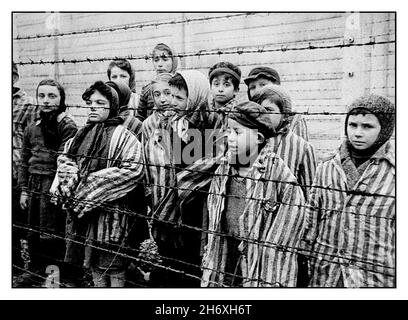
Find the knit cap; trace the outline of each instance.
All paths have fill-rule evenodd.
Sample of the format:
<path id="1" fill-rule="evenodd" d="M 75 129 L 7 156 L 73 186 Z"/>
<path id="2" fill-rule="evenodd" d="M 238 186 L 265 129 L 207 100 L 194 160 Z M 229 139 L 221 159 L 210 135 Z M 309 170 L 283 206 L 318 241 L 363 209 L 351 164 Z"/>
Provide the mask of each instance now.
<path id="1" fill-rule="evenodd" d="M 269 138 L 275 134 L 273 124 L 268 114 L 266 109 L 260 105 L 254 102 L 250 101 L 244 101 L 237 104 L 234 108 L 229 114 L 229 118 L 236 121 L 242 125 L 248 128 L 252 129 L 256 129 L 266 137 L 264 138 Z"/>
<path id="2" fill-rule="evenodd" d="M 381 130 L 375 143 L 378 148 L 380 146 L 390 139 L 393 133 L 395 124 L 395 105 L 388 99 L 382 96 L 374 94 L 369 94 L 360 97 L 353 101 L 348 108 L 348 113 L 346 117 L 345 126 L 345 132 L 347 137 L 347 125 L 350 114 L 353 110 L 358 109 L 364 109 L 368 111 L 372 114 L 376 116 L 381 126 Z"/>
<path id="3" fill-rule="evenodd" d="M 284 118 L 288 118 L 291 114 L 292 110 L 292 101 L 287 91 L 280 85 L 272 84 L 268 84 L 260 89 L 258 92 L 256 92 L 252 98 L 252 102 L 253 101 L 260 104 L 266 99 L 278 100 L 281 103 L 276 103 L 278 106 Z M 266 110 L 271 111 L 267 107 Z"/>

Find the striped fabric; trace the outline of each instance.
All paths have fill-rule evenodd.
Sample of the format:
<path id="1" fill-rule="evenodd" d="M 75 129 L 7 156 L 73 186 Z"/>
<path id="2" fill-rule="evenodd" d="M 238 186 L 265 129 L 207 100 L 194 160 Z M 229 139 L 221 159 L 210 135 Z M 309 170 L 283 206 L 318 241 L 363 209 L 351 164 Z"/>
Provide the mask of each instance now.
<path id="1" fill-rule="evenodd" d="M 290 122 L 290 129 L 293 133 L 302 138 L 306 141 L 309 141 L 309 137 L 308 130 L 306 122 L 304 118 L 301 114 L 297 114 L 295 115 L 294 115 Z"/>
<path id="2" fill-rule="evenodd" d="M 341 151 L 319 165 L 310 195 L 309 204 L 311 208 L 306 209 L 307 227 L 304 238 L 313 251 L 311 259 L 312 275 L 310 286 L 315 287 L 335 287 L 341 280 L 346 287 L 395 287 L 395 198 L 391 197 L 359 195 L 319 188 L 316 186 L 334 188 L 338 189 L 395 196 L 395 155 L 391 142 L 386 142 L 371 159 L 360 179 L 352 186 L 348 185 L 346 173 L 344 167 L 349 158 L 342 162 Z M 322 210 L 318 208 L 328 208 L 331 210 Z"/>
<path id="3" fill-rule="evenodd" d="M 153 212 L 155 211 L 159 203 L 167 192 L 169 192 L 168 186 L 175 186 L 175 169 L 171 167 L 173 166 L 171 142 L 171 128 L 166 129 L 165 121 L 159 112 L 155 112 L 143 122 L 142 131 L 143 158 L 146 164 L 145 170 L 146 178 L 146 189 L 151 199 L 151 203 L 150 205 Z"/>
<path id="4" fill-rule="evenodd" d="M 109 144 L 107 168 L 89 174 L 85 181 L 81 181 L 76 189 L 75 198 L 79 202 L 75 202 L 72 208 L 80 216 L 100 206 L 123 197 L 137 186 L 137 181 L 143 177 L 143 168 L 140 142 L 123 126 L 119 125 L 115 129 Z M 64 150 L 64 154 L 58 157 L 58 167 L 63 166 L 69 163 L 74 163 L 67 153 L 73 140 L 69 140 L 66 144 Z M 54 183 L 53 190 L 57 189 Z M 92 203 L 87 203 L 87 201 L 92 201 Z"/>
<path id="5" fill-rule="evenodd" d="M 315 175 L 316 167 L 316 158 L 314 146 L 290 131 L 286 133 L 280 134 L 269 139 L 269 143 L 277 155 L 284 160 L 285 163 L 297 179 L 297 183 L 304 185 L 311 186 Z M 306 187 L 302 187 L 306 200 L 308 196 L 310 188 Z"/>
<path id="6" fill-rule="evenodd" d="M 240 236 L 249 240 L 274 243 L 267 246 L 242 240 L 239 246 L 241 254 L 241 273 L 244 279 L 243 286 L 253 287 L 266 286 L 284 286 L 291 287 L 296 286 L 297 276 L 297 253 L 292 248 L 299 247 L 300 236 L 303 230 L 304 219 L 303 215 L 304 211 L 300 205 L 304 204 L 304 198 L 300 187 L 287 183 L 263 182 L 262 179 L 285 181 L 292 182 L 296 180 L 282 160 L 274 154 L 270 145 L 266 145 L 261 152 L 248 175 L 251 179 L 247 179 L 247 198 L 264 199 L 263 201 L 247 199 L 244 211 L 239 218 Z M 224 273 L 228 256 L 227 242 L 225 236 L 209 233 L 202 264 L 203 273 L 201 286 L 224 286 Z M 226 189 L 228 177 L 223 175 L 229 175 L 232 169 L 225 158 L 224 163 L 220 165 L 216 171 L 217 176 L 212 181 L 208 198 L 209 222 L 209 230 L 215 232 L 221 232 L 225 206 Z"/>
<path id="7" fill-rule="evenodd" d="M 128 108 L 124 108 L 122 107 L 119 113 L 119 117 L 120 117 L 124 120 L 123 125 L 124 126 L 130 131 L 135 134 L 136 137 L 140 142 L 141 138 L 142 122 L 134 116 L 134 112 L 132 109 Z"/>
<path id="8" fill-rule="evenodd" d="M 34 105 L 34 100 L 30 97 L 21 89 L 14 93 L 13 92 L 12 121 L 12 137 L 13 147 L 12 170 L 13 178 L 17 180 L 19 162 L 21 158 L 21 153 L 23 145 L 23 140 L 24 132 L 25 128 L 35 120 L 36 116 L 37 109 Z"/>

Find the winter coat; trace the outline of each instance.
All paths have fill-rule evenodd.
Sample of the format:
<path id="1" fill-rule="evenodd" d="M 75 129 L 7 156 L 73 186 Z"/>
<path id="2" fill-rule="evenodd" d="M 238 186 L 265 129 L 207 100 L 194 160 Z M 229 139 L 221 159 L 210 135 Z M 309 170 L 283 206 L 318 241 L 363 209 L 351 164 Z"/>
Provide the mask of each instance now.
<path id="1" fill-rule="evenodd" d="M 395 155 L 393 146 L 388 140 L 366 163 L 366 167 L 361 177 L 349 156 L 344 142 L 339 151 L 318 166 L 316 175 L 310 195 L 308 206 L 306 210 L 307 228 L 304 236 L 311 262 L 311 276 L 310 287 L 335 287 L 341 278 L 345 287 L 395 287 Z"/>

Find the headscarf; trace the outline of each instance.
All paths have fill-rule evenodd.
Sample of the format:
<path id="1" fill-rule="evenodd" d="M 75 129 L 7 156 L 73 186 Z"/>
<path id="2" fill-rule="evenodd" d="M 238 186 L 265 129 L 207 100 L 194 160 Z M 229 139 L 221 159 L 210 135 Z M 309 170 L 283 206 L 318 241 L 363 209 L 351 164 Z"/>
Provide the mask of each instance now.
<path id="1" fill-rule="evenodd" d="M 172 59 L 172 68 L 170 71 L 171 74 L 173 74 L 176 72 L 178 65 L 178 61 L 176 52 L 171 48 L 167 45 L 163 43 L 158 43 L 154 48 L 152 52 L 152 57 L 153 57 L 156 50 L 165 51 L 167 52 Z"/>
<path id="2" fill-rule="evenodd" d="M 118 116 L 119 102 L 119 98 L 116 90 L 101 81 L 97 81 L 85 91 L 82 96 L 83 100 L 88 99 L 90 95 L 97 91 L 106 97 L 110 104 L 110 112 L 107 119 L 103 122 L 99 123 L 87 123 L 74 137 L 69 150 L 68 153 L 76 157 L 77 155 L 76 162 L 81 164 L 80 166 L 80 176 L 84 177 L 90 173 L 100 170 L 106 166 L 108 149 L 108 139 L 107 128 L 119 125 L 123 123 L 123 119 Z M 78 155 L 78 152 L 81 146 L 86 150 L 84 154 Z M 81 145 L 84 143 L 86 144 L 85 148 Z"/>
<path id="3" fill-rule="evenodd" d="M 131 96 L 131 91 L 129 87 L 122 83 L 118 83 L 111 81 L 107 81 L 105 84 L 109 86 L 115 90 L 118 96 L 118 99 L 119 109 L 123 108 L 128 106 Z"/>

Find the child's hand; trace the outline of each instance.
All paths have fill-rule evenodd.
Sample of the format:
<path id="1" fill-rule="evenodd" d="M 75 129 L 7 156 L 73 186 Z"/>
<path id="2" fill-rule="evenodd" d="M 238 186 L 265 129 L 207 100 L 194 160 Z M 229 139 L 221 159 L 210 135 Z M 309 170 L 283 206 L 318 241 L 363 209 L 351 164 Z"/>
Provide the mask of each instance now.
<path id="1" fill-rule="evenodd" d="M 23 191 L 22 192 L 20 198 L 20 205 L 23 210 L 26 210 L 28 207 L 29 200 L 29 196 L 27 192 Z"/>

